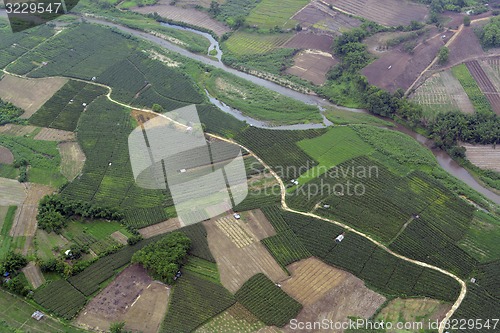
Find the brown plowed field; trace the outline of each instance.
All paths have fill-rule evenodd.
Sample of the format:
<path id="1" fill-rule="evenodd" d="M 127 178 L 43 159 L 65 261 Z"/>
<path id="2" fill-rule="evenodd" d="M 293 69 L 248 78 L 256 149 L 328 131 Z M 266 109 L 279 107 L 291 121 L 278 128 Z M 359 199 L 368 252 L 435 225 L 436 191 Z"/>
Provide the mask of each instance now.
<path id="1" fill-rule="evenodd" d="M 68 131 L 61 130 L 49 128 L 42 128 L 38 134 L 34 137 L 35 140 L 54 141 L 60 142 L 71 141 L 76 141 L 76 137 L 75 133 Z"/>
<path id="2" fill-rule="evenodd" d="M 375 85 L 383 89 L 393 92 L 399 88 L 404 90 L 408 89 L 411 85 L 418 77 L 423 70 L 433 61 L 439 50 L 452 35 L 451 31 L 446 33 L 446 39 L 443 39 L 441 34 L 435 34 L 436 30 L 432 30 L 429 39 L 420 42 L 415 48 L 413 54 L 409 54 L 405 52 L 400 48 L 394 49 L 384 54 L 378 59 L 370 64 L 362 70 L 362 74 L 366 76 L 370 84 Z"/>
<path id="3" fill-rule="evenodd" d="M 166 312 L 170 290 L 166 285 L 153 281 L 141 265 L 135 264 L 130 266 L 117 276 L 115 280 L 103 290 L 93 299 L 87 305 L 81 312 L 76 320 L 78 324 L 85 328 L 97 331 L 108 331 L 111 323 L 118 322 L 126 322 L 125 330 L 134 332 L 153 333 L 157 332 Z"/>
<path id="4" fill-rule="evenodd" d="M 31 79 L 21 78 L 9 75 L 5 75 L 0 81 L 0 98 L 11 103 L 25 111 L 21 118 L 27 119 L 34 113 L 64 85 L 69 80 L 66 78 L 49 78 Z"/>
<path id="5" fill-rule="evenodd" d="M 424 22 L 428 14 L 428 10 L 425 5 L 418 4 L 402 0 L 323 0 L 327 3 L 354 16 L 362 17 L 386 26 L 390 26 L 409 25 L 413 21 Z"/>
<path id="6" fill-rule="evenodd" d="M 10 236 L 16 237 L 17 236 L 25 236 L 34 237 L 36 232 L 37 223 L 36 218 L 38 211 L 38 202 L 46 195 L 53 193 L 56 190 L 51 187 L 32 183 L 27 183 L 27 195 L 26 199 L 18 209 L 17 209 L 13 225 L 10 231 Z"/>
<path id="7" fill-rule="evenodd" d="M 207 13 L 191 8 L 183 8 L 169 5 L 170 0 L 161 0 L 157 5 L 131 8 L 132 10 L 143 14 L 147 14 L 156 12 L 161 16 L 167 19 L 179 22 L 184 22 L 196 26 L 211 30 L 220 37 L 225 33 L 230 32 L 230 28 L 222 23 L 214 19 Z"/>
<path id="8" fill-rule="evenodd" d="M 123 245 L 127 245 L 127 241 L 128 239 L 124 234 L 119 231 L 114 231 L 110 236 L 115 240 L 121 244 Z"/>
<path id="9" fill-rule="evenodd" d="M 140 229 L 139 228 L 139 233 L 145 238 L 150 238 L 154 236 L 163 234 L 180 228 L 181 226 L 179 221 L 177 218 L 173 218 L 166 221 L 156 224 Z"/>
<path id="10" fill-rule="evenodd" d="M 39 267 L 33 262 L 31 262 L 22 270 L 28 281 L 29 281 L 35 290 L 37 288 L 46 282 L 43 276 Z"/>
<path id="11" fill-rule="evenodd" d="M 331 33 L 333 35 L 337 35 L 347 30 L 360 26 L 362 22 L 360 20 L 331 9 L 325 4 L 318 0 L 312 2 L 294 15 L 292 19 L 296 21 L 304 28 L 315 31 L 323 31 Z"/>
<path id="12" fill-rule="evenodd" d="M 296 319 L 300 322 L 311 322 L 326 319 L 334 322 L 347 322 L 349 316 L 368 318 L 385 302 L 385 297 L 367 288 L 362 280 L 347 272 L 330 266 L 315 258 L 309 258 L 292 264 L 286 267 L 293 276 L 282 283 L 282 289 L 305 306 Z M 310 332 L 310 330 L 292 330 L 288 324 L 283 331 L 288 332 Z M 337 332 L 343 332 L 343 330 L 338 330 Z"/>
<path id="13" fill-rule="evenodd" d="M 457 64 L 461 63 L 466 59 L 484 56 L 485 53 L 480 44 L 479 40 L 476 35 L 472 26 L 468 27 L 464 27 L 461 33 L 456 39 L 449 47 L 449 56 L 447 64 Z"/>
<path id="14" fill-rule="evenodd" d="M 13 164 L 14 160 L 14 157 L 12 153 L 8 148 L 1 146 L 0 147 L 0 164 L 9 164 L 7 165 Z"/>
<path id="15" fill-rule="evenodd" d="M 493 84 L 477 60 L 473 60 L 465 63 L 468 69 L 478 84 L 481 90 L 485 95 L 492 107 L 494 112 L 498 115 L 500 115 L 500 96 L 498 92 Z"/>
<path id="16" fill-rule="evenodd" d="M 250 231 L 256 240 L 260 241 L 263 239 L 276 235 L 276 233 L 274 229 L 270 223 L 267 218 L 260 209 L 253 210 L 240 213 L 241 217 L 245 224 L 250 230 Z"/>
<path id="17" fill-rule="evenodd" d="M 468 160 L 475 165 L 483 169 L 487 169 L 496 171 L 500 173 L 500 146 L 486 145 L 480 145 L 462 144 L 466 149 L 466 156 Z"/>
<path id="18" fill-rule="evenodd" d="M 326 75 L 330 69 L 338 63 L 338 60 L 334 58 L 331 54 L 320 51 L 313 51 L 307 50 L 298 54 L 294 58 L 294 65 L 286 70 L 287 73 L 298 76 L 315 84 L 320 85 L 326 83 Z"/>
<path id="19" fill-rule="evenodd" d="M 303 49 L 307 49 L 318 50 L 326 52 L 332 52 L 333 37 L 327 35 L 323 35 L 311 33 L 302 32 L 297 34 L 286 43 L 283 47 L 288 48 Z"/>
<path id="20" fill-rule="evenodd" d="M 221 283 L 230 291 L 234 293 L 251 277 L 258 273 L 263 273 L 275 282 L 285 279 L 287 275 L 267 250 L 264 245 L 259 242 L 258 238 L 246 224 L 253 223 L 249 221 L 245 222 L 244 215 L 239 221 L 230 215 L 219 219 L 203 222 L 207 230 L 207 237 L 210 249 L 216 261 L 220 275 Z M 262 220 L 258 223 L 267 223 Z"/>

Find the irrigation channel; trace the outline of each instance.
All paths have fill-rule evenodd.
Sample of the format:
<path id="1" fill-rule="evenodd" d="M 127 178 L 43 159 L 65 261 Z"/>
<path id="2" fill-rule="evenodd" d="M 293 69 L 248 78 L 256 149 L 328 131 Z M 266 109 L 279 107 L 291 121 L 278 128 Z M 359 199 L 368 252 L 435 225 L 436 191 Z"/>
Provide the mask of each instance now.
<path id="1" fill-rule="evenodd" d="M 147 33 L 136 30 L 100 19 L 91 18 L 87 18 L 88 21 L 117 28 L 130 34 L 147 40 L 176 53 L 189 58 L 220 69 L 286 96 L 310 105 L 317 105 L 321 111 L 328 107 L 332 107 L 348 111 L 360 113 L 368 113 L 366 110 L 343 107 L 331 103 L 321 97 L 302 93 L 285 87 L 264 79 L 243 72 L 227 66 L 221 62 L 222 54 L 219 43 L 210 34 L 193 29 L 171 24 L 163 23 L 163 25 L 171 28 L 190 31 L 203 36 L 209 39 L 211 43 L 210 50 L 215 47 L 217 54 L 216 60 L 210 57 L 193 53 L 165 40 Z M 465 169 L 456 162 L 444 151 L 433 147 L 433 141 L 401 125 L 394 123 L 396 126 L 390 129 L 401 132 L 410 136 L 432 151 L 440 166 L 453 176 L 459 179 L 472 188 L 497 204 L 500 204 L 500 196 L 482 185 Z M 238 119 L 245 121 L 253 126 L 269 129 L 278 130 L 300 130 L 320 128 L 334 125 L 323 116 L 324 124 L 300 124 L 284 126 L 270 126 L 265 122 L 257 120 L 243 114 L 239 111 L 228 106 L 207 94 L 210 100 L 213 104 L 223 111 L 232 115 Z"/>

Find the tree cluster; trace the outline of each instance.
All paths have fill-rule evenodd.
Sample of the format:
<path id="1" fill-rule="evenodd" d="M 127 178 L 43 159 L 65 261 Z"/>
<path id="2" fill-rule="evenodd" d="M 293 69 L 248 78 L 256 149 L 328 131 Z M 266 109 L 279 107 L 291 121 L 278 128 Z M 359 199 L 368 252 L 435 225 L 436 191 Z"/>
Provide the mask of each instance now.
<path id="1" fill-rule="evenodd" d="M 106 208 L 86 202 L 81 202 L 67 199 L 59 195 L 50 195 L 43 197 L 39 204 L 37 219 L 40 228 L 49 232 L 60 232 L 66 225 L 68 217 L 79 216 L 84 218 L 99 219 L 99 218 L 111 220 L 122 221 L 124 218 L 123 214 L 117 210 L 112 208 Z"/>
<path id="2" fill-rule="evenodd" d="M 25 122 L 19 118 L 24 112 L 22 109 L 18 108 L 12 104 L 8 102 L 4 102 L 4 101 L 0 99 L 0 125 L 3 125 L 9 123 L 20 123 Z"/>
<path id="3" fill-rule="evenodd" d="M 154 278 L 169 284 L 173 283 L 176 273 L 184 262 L 191 245 L 191 240 L 184 234 L 180 232 L 174 232 L 167 235 L 160 240 L 143 248 L 134 254 L 132 258 L 132 263 L 139 263 L 152 274 Z"/>
<path id="4" fill-rule="evenodd" d="M 500 46 L 500 18 L 492 18 L 490 22 L 482 28 L 479 32 L 481 43 L 484 47 L 489 48 L 496 47 Z"/>

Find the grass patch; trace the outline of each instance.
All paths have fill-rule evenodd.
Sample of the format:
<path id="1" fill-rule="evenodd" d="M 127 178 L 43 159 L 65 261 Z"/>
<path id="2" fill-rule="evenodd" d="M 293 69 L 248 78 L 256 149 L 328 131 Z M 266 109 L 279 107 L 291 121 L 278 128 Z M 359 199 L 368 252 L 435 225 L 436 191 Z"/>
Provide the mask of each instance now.
<path id="1" fill-rule="evenodd" d="M 250 14 L 246 19 L 246 23 L 250 25 L 256 25 L 262 29 L 268 29 L 277 26 L 281 28 L 293 28 L 297 22 L 290 18 L 299 10 L 303 7 L 308 4 L 309 0 L 285 0 L 277 2 L 273 0 L 262 0 L 250 13 Z"/>
<path id="2" fill-rule="evenodd" d="M 466 92 L 476 111 L 476 112 L 491 113 L 493 112 L 491 105 L 484 94 L 481 91 L 477 83 L 469 71 L 465 64 L 461 64 L 452 68 L 452 73 L 459 81 Z"/>
<path id="3" fill-rule="evenodd" d="M 391 127 L 395 126 L 391 123 L 367 113 L 361 113 L 343 110 L 341 109 L 332 108 L 325 111 L 324 114 L 326 118 L 332 122 L 337 125 L 362 124 L 368 125 L 383 126 Z"/>
<path id="4" fill-rule="evenodd" d="M 213 71 L 209 77 L 205 80 L 206 87 L 210 94 L 217 99 L 251 117 L 259 120 L 268 121 L 274 124 L 290 124 L 308 122 L 319 123 L 322 119 L 317 107 L 308 105 L 259 86 L 238 77 L 219 71 Z"/>
<path id="5" fill-rule="evenodd" d="M 1 227 L 0 236 L 1 234 L 0 243 L 0 259 L 11 249 L 12 245 L 13 237 L 9 236 L 10 229 L 11 229 L 13 224 L 15 215 L 18 206 L 9 206 L 5 215 L 3 219 L 3 224 L 2 222 Z"/>

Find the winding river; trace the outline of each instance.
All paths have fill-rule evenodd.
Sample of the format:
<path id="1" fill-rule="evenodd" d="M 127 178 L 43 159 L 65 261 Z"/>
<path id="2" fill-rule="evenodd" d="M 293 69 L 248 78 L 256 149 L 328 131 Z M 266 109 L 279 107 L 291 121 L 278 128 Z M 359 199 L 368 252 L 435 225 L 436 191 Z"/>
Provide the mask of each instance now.
<path id="1" fill-rule="evenodd" d="M 209 40 L 211 44 L 209 51 L 213 49 L 217 50 L 217 56 L 211 57 L 193 53 L 177 45 L 148 33 L 132 29 L 124 26 L 100 19 L 94 18 L 86 18 L 87 21 L 115 28 L 154 43 L 164 48 L 189 58 L 225 71 L 239 77 L 286 96 L 310 105 L 317 105 L 321 111 L 326 107 L 335 107 L 346 111 L 366 113 L 366 110 L 349 108 L 338 106 L 333 104 L 319 96 L 309 95 L 287 88 L 270 81 L 248 74 L 227 66 L 221 62 L 222 54 L 219 43 L 210 34 L 193 29 L 164 23 L 163 25 L 171 28 L 190 31 L 203 36 Z M 439 149 L 432 149 L 433 141 L 400 125 L 396 124 L 397 125 L 392 129 L 409 135 L 426 147 L 430 149 L 436 158 L 440 166 L 448 172 L 495 203 L 500 204 L 500 195 L 499 195 L 484 187 L 466 170 L 457 163 L 445 152 Z M 241 120 L 245 121 L 253 126 L 270 129 L 283 130 L 300 130 L 318 128 L 334 125 L 323 116 L 324 123 L 320 124 L 302 124 L 283 126 L 270 126 L 264 122 L 249 117 L 208 95 L 211 102 L 223 111 L 232 115 Z"/>

